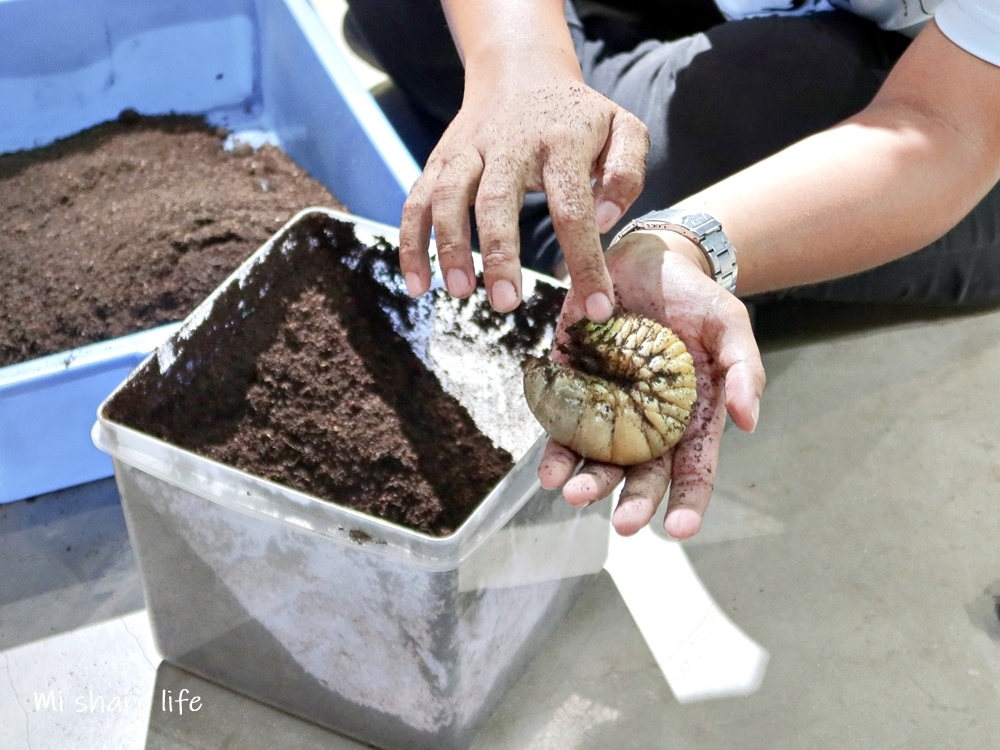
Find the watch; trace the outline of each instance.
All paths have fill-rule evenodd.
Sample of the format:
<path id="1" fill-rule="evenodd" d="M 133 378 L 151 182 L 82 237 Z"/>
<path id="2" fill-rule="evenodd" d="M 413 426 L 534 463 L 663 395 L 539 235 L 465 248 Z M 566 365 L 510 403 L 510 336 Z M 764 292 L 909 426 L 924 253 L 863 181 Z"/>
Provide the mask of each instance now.
<path id="1" fill-rule="evenodd" d="M 669 230 L 678 233 L 697 244 L 707 259 L 712 270 L 713 279 L 729 292 L 735 294 L 738 269 L 734 250 L 719 221 L 706 213 L 689 212 L 683 209 L 663 209 L 648 213 L 628 223 L 611 241 L 609 248 L 614 245 L 628 233 L 639 230 Z"/>

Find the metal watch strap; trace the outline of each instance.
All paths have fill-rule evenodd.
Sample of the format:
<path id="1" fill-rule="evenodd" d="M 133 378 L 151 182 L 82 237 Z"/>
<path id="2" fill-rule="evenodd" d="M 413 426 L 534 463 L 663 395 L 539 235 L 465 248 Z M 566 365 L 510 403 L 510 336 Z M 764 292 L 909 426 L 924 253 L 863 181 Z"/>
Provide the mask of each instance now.
<path id="1" fill-rule="evenodd" d="M 639 230 L 658 229 L 674 231 L 684 236 L 699 246 L 707 259 L 712 270 L 713 279 L 731 293 L 735 293 L 738 269 L 734 249 L 722 229 L 721 223 L 707 213 L 689 212 L 682 209 L 664 209 L 648 213 L 630 222 L 612 240 L 611 247 L 628 233 Z"/>

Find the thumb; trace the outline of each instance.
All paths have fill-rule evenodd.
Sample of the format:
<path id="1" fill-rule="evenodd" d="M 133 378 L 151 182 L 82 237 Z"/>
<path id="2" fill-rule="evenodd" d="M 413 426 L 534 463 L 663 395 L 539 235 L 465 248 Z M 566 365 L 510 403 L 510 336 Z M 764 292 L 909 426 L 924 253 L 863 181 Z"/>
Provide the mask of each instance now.
<path id="1" fill-rule="evenodd" d="M 755 430 L 759 417 L 760 400 L 766 384 L 766 376 L 758 346 L 755 340 L 748 312 L 744 304 L 735 297 L 723 292 L 727 299 L 719 308 L 718 315 L 720 319 L 717 329 L 719 333 L 713 347 L 716 352 L 716 361 L 725 373 L 725 393 L 727 410 L 735 423 L 742 431 L 751 432 Z"/>
<path id="2" fill-rule="evenodd" d="M 599 231 L 603 234 L 611 229 L 641 193 L 644 183 L 645 165 L 649 147 L 649 138 L 647 129 L 637 117 L 622 109 L 618 109 L 612 119 L 608 137 L 604 149 L 596 162 L 594 178 L 595 215 Z"/>

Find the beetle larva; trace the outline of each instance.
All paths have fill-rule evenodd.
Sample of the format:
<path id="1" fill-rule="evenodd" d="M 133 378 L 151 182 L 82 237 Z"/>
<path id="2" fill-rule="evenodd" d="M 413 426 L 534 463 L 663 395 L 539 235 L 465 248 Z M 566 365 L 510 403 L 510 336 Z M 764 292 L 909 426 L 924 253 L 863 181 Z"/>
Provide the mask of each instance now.
<path id="1" fill-rule="evenodd" d="M 569 360 L 566 365 L 530 356 L 524 364 L 524 393 L 530 409 L 550 437 L 588 459 L 622 465 L 632 465 L 660 457 L 678 442 L 690 420 L 697 393 L 694 363 L 683 342 L 667 327 L 641 316 L 626 313 L 599 324 L 583 320 L 567 328 L 570 343 L 562 348 Z"/>

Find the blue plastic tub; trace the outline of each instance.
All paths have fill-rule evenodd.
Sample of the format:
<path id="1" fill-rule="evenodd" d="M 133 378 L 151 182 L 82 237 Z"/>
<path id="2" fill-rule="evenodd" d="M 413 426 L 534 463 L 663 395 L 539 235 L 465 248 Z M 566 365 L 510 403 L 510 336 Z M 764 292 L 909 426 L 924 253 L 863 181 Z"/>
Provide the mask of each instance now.
<path id="1" fill-rule="evenodd" d="M 0 0 L 0 153 L 35 148 L 115 117 L 129 107 L 143 114 L 195 113 L 231 130 L 237 139 L 274 142 L 324 185 L 356 215 L 396 226 L 408 189 L 420 171 L 368 91 L 363 87 L 307 0 L 69 0 Z M 0 369 L 0 504 L 113 475 L 111 460 L 94 447 L 89 435 L 99 404 L 173 328 L 166 327 Z"/>

